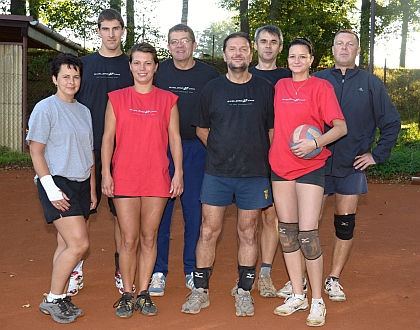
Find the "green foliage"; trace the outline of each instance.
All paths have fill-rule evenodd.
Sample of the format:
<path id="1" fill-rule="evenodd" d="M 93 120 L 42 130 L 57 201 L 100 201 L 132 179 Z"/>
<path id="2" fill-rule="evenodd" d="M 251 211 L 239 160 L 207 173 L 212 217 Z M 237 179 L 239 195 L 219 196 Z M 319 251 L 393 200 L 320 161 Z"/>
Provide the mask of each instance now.
<path id="1" fill-rule="evenodd" d="M 18 152 L 14 152 L 8 147 L 4 146 L 0 146 L 0 166 L 13 165 L 17 165 L 30 166 L 32 163 L 30 156 L 27 154 Z"/>
<path id="2" fill-rule="evenodd" d="M 416 69 L 386 69 L 386 86 L 391 98 L 399 112 L 403 121 L 412 121 L 420 117 L 420 70 Z M 384 79 L 384 72 L 382 68 L 375 68 L 375 74 L 382 79 Z"/>
<path id="3" fill-rule="evenodd" d="M 278 1 L 260 0 L 250 0 L 248 12 L 251 35 L 260 26 L 268 24 L 274 24 L 280 27 L 283 33 L 285 48 L 295 38 L 301 36 L 306 36 L 310 38 L 315 46 L 315 59 L 313 65 L 315 68 L 319 65 L 330 65 L 332 62 L 331 47 L 334 36 L 337 31 L 342 28 L 353 28 L 349 16 L 355 10 L 355 0 L 307 0 L 303 1 L 289 0 Z M 235 10 L 239 13 L 239 1 L 235 0 L 221 0 L 220 5 L 225 8 Z M 286 60 L 287 52 L 283 51 L 280 56 L 279 66 L 286 66 Z M 239 15 L 233 18 L 239 23 Z"/>
<path id="4" fill-rule="evenodd" d="M 412 124 L 403 125 L 396 145 L 393 149 L 390 159 L 384 163 L 372 166 L 368 169 L 368 177 L 384 180 L 403 181 L 410 180 L 411 176 L 420 176 L 420 132 L 417 123 L 410 123 Z"/>

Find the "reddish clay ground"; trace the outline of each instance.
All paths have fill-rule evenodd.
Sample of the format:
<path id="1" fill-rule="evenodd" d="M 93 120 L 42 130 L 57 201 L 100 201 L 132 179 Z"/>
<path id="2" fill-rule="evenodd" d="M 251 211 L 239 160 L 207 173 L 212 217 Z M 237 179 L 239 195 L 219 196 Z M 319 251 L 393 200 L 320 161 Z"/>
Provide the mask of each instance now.
<path id="1" fill-rule="evenodd" d="M 92 219 L 90 255 L 84 268 L 85 287 L 73 301 L 85 311 L 85 315 L 73 324 L 59 325 L 38 310 L 43 293 L 49 291 L 52 258 L 55 247 L 55 228 L 45 223 L 32 179 L 33 170 L 0 171 L 0 221 L 2 230 L 0 244 L 1 257 L 0 264 L 1 278 L 0 329 L 126 329 L 260 329 L 307 329 L 305 322 L 307 313 L 296 313 L 288 317 L 280 317 L 273 314 L 273 309 L 283 302 L 278 298 L 261 298 L 254 289 L 255 317 L 235 317 L 234 298 L 229 293 L 237 277 L 235 222 L 236 212 L 234 206 L 228 209 L 224 229 L 218 244 L 216 261 L 210 284 L 211 307 L 205 309 L 198 315 L 185 315 L 180 312 L 187 292 L 182 271 L 182 215 L 178 203 L 173 223 L 170 260 L 170 270 L 164 296 L 153 299 L 159 308 L 159 314 L 154 317 L 147 317 L 136 313 L 131 319 L 117 319 L 111 306 L 119 297 L 113 278 L 113 258 L 114 250 L 112 220 L 105 203 L 101 204 L 98 215 Z M 399 184 L 369 184 L 370 192 L 361 199 L 357 221 L 354 250 L 341 278 L 348 300 L 342 303 L 332 303 L 324 294 L 328 311 L 325 329 L 420 329 L 420 231 L 419 216 L 420 186 Z M 320 233 L 325 262 L 324 275 L 328 275 L 333 234 L 332 203 L 330 198 L 320 225 Z M 282 254 L 278 252 L 275 259 L 272 275 L 276 286 L 281 287 L 287 280 Z"/>

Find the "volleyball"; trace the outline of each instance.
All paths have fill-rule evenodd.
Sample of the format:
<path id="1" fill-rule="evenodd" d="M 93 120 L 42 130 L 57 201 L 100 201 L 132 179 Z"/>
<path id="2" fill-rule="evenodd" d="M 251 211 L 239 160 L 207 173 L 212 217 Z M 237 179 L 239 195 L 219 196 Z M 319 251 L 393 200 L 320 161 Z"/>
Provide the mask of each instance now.
<path id="1" fill-rule="evenodd" d="M 303 139 L 310 139 L 314 140 L 322 135 L 321 131 L 316 127 L 311 125 L 305 124 L 297 127 L 292 134 L 291 134 L 289 143 L 290 147 L 292 147 L 296 145 L 298 140 Z M 309 159 L 313 158 L 319 154 L 322 150 L 322 147 L 318 148 L 317 148 L 302 158 L 305 159 Z"/>

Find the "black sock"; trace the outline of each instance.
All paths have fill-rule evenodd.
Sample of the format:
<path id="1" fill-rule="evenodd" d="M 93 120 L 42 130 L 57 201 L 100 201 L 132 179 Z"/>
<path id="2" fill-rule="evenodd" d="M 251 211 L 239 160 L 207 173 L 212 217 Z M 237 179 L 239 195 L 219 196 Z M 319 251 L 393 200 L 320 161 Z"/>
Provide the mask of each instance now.
<path id="1" fill-rule="evenodd" d="M 238 288 L 242 288 L 245 291 L 250 291 L 252 288 L 255 278 L 256 268 L 255 264 L 254 266 L 242 266 L 238 265 L 238 271 L 239 275 Z"/>
<path id="2" fill-rule="evenodd" d="M 211 276 L 212 267 L 203 268 L 199 268 L 195 267 L 193 269 L 194 282 L 194 286 L 198 289 L 199 288 L 208 289 L 209 285 L 209 283 L 208 285 L 210 274 Z"/>
<path id="3" fill-rule="evenodd" d="M 261 266 L 261 268 L 266 267 L 271 269 L 272 268 L 272 264 L 262 263 Z"/>
<path id="4" fill-rule="evenodd" d="M 115 264 L 116 270 L 119 270 L 119 253 L 116 251 L 114 255 L 115 260 Z"/>

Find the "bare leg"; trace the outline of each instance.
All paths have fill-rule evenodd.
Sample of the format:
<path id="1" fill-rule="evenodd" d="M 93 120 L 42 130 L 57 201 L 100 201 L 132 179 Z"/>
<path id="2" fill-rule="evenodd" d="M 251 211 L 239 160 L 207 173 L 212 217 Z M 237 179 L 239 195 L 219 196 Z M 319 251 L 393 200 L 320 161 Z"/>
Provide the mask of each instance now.
<path id="1" fill-rule="evenodd" d="M 116 216 L 114 216 L 114 239 L 116 252 L 119 252 L 121 248 L 121 232 L 118 220 Z"/>
<path id="2" fill-rule="evenodd" d="M 215 253 L 216 243 L 219 236 L 222 228 L 223 220 L 227 207 L 212 206 L 207 204 L 202 204 L 202 222 L 200 232 L 200 236 L 197 244 L 196 251 L 196 268 L 205 268 L 210 267 L 213 265 L 215 258 Z"/>
<path id="3" fill-rule="evenodd" d="M 261 209 L 253 210 L 248 210 L 238 209 L 237 230 L 239 243 L 238 254 L 238 259 L 239 265 L 244 266 L 254 266 L 256 263 L 258 252 L 257 238 L 256 234 L 258 221 L 261 214 Z"/>
<path id="4" fill-rule="evenodd" d="M 139 267 L 138 271 L 139 277 L 139 292 L 147 290 L 156 260 L 157 250 L 157 235 L 160 223 L 167 200 L 167 198 L 151 197 L 141 197 L 141 214 L 140 237 L 140 244 Z"/>
<path id="5" fill-rule="evenodd" d="M 353 244 L 353 239 L 347 240 L 342 240 L 336 237 L 335 238 L 333 247 L 332 260 L 332 264 L 331 269 L 330 276 L 340 277 L 340 275 L 347 261 L 351 251 Z M 357 210 L 359 195 L 344 195 L 336 194 L 335 199 L 335 214 L 341 215 L 350 214 L 355 214 Z"/>
<path id="6" fill-rule="evenodd" d="M 114 202 L 118 215 L 118 219 L 121 231 L 121 248 L 119 252 L 120 266 L 121 274 L 124 286 L 124 292 L 128 292 L 132 293 L 132 284 L 134 280 L 137 263 L 136 253 L 139 241 L 140 219 L 141 200 L 139 196 L 135 198 L 115 198 Z"/>
<path id="7" fill-rule="evenodd" d="M 76 216 L 57 219 L 53 222 L 58 232 L 57 237 L 58 245 L 54 257 L 51 285 L 51 292 L 58 295 L 67 293 L 67 283 L 72 271 L 89 247 L 89 240 L 85 220 L 82 216 Z"/>
<path id="8" fill-rule="evenodd" d="M 272 205 L 262 210 L 262 226 L 263 224 L 261 235 L 261 244 L 262 262 L 268 264 L 272 264 L 273 262 L 279 240 L 278 235 L 278 220 L 276 215 L 276 211 L 274 205 Z"/>

